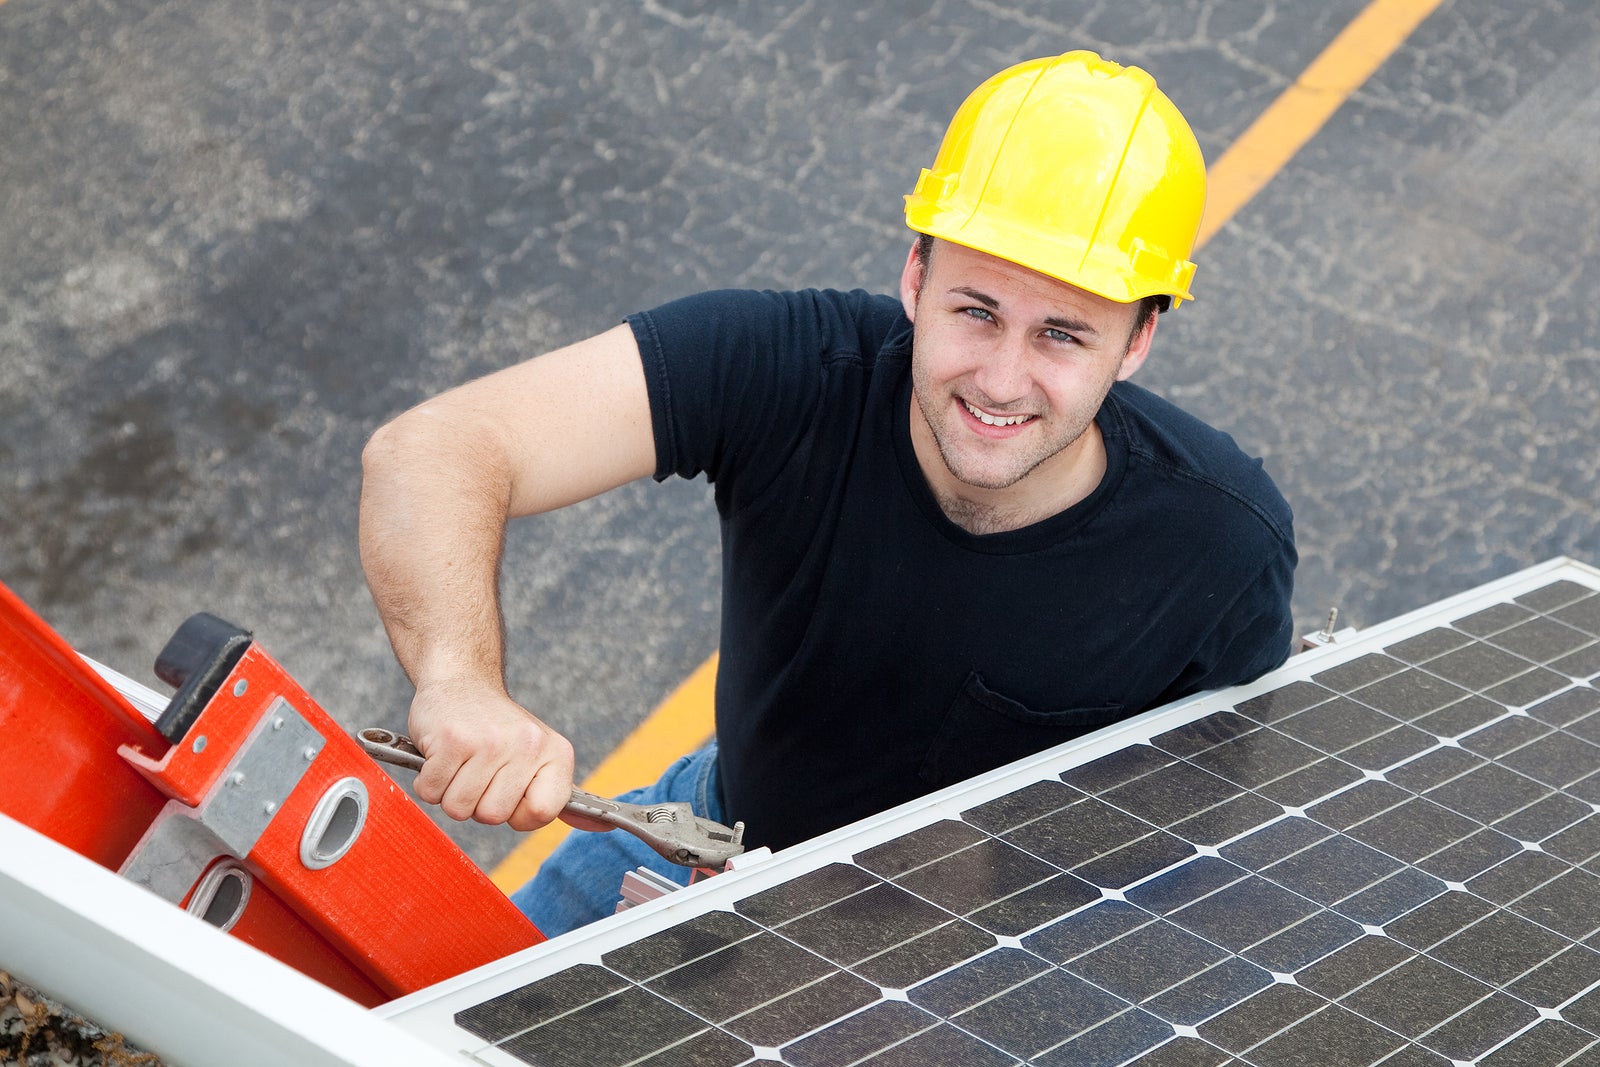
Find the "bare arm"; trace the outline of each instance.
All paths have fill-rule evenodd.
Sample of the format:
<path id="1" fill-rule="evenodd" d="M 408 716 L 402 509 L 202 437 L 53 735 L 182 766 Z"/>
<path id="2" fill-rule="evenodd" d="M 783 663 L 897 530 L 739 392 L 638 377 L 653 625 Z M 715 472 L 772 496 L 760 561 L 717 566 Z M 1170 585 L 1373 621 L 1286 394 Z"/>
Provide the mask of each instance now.
<path id="1" fill-rule="evenodd" d="M 408 728 L 429 761 L 416 780 L 417 793 L 453 817 L 533 829 L 555 818 L 570 794 L 573 762 L 571 744 L 513 701 L 506 692 L 498 577 L 506 521 L 579 501 L 654 472 L 655 452 L 639 348 L 625 325 L 590 339 L 456 388 L 401 415 L 375 433 L 363 453 L 364 478 L 360 514 L 360 549 L 368 583 L 398 659 L 416 687 Z"/>

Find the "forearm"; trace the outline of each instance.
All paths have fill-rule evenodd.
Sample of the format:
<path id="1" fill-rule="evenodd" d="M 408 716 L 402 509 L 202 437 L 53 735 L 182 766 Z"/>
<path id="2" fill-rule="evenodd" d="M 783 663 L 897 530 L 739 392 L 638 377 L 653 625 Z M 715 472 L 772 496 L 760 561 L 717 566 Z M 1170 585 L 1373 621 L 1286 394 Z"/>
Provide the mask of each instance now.
<path id="1" fill-rule="evenodd" d="M 452 816 L 531 830 L 557 816 L 571 795 L 572 745 L 506 693 L 498 579 L 507 519 L 549 511 L 648 474 L 655 468 L 644 375 L 631 333 L 623 327 L 458 387 L 403 414 L 375 433 L 364 452 L 359 541 L 369 587 L 398 659 L 416 687 L 408 719 L 409 732 L 428 759 L 414 783 L 417 794 Z"/>
<path id="2" fill-rule="evenodd" d="M 424 408 L 405 414 L 376 433 L 364 451 L 359 538 L 361 558 L 373 598 L 401 666 L 418 687 L 433 681 L 458 680 L 501 686 L 503 677 L 503 637 L 497 589 L 511 481 L 509 471 L 492 446 L 461 434 Z"/>

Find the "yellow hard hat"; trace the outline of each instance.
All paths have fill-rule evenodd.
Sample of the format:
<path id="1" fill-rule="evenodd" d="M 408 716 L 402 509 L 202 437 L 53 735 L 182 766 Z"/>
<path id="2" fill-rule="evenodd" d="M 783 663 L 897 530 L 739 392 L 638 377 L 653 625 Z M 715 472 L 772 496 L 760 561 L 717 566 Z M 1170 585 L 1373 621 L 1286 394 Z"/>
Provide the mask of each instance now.
<path id="1" fill-rule="evenodd" d="M 906 197 L 906 220 L 913 230 L 989 253 L 1122 303 L 1165 294 L 1174 306 L 1187 298 L 1195 267 L 1189 259 L 1204 207 L 1206 165 L 1187 121 L 1143 69 L 1118 65 L 1087 50 L 1016 64 L 989 79 L 968 97 L 951 121 L 932 168 L 923 170 L 914 192 Z"/>

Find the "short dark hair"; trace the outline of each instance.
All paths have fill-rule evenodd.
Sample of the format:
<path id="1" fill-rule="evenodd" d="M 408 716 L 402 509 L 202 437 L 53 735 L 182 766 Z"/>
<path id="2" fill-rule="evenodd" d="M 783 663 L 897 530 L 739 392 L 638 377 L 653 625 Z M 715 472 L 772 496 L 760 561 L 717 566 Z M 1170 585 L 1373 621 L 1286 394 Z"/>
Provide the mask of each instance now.
<path id="1" fill-rule="evenodd" d="M 1165 294 L 1142 297 L 1139 301 L 1135 311 L 1134 323 L 1127 342 L 1131 345 L 1133 339 L 1157 314 L 1167 311 L 1171 304 L 1171 298 Z M 915 247 L 915 254 L 920 268 L 925 275 L 932 256 L 935 238 L 930 234 L 920 232 Z"/>

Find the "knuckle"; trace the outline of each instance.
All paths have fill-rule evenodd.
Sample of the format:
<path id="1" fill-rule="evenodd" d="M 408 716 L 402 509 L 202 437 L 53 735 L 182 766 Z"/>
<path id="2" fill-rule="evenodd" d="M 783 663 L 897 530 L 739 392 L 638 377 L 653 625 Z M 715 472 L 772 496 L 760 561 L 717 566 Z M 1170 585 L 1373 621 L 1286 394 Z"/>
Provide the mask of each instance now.
<path id="1" fill-rule="evenodd" d="M 544 747 L 549 755 L 565 763 L 570 763 L 574 756 L 574 750 L 570 741 L 563 735 L 551 732 L 546 736 Z"/>
<path id="2" fill-rule="evenodd" d="M 524 805 L 520 805 L 508 821 L 508 825 L 514 830 L 525 833 L 540 829 L 547 824 L 548 820 L 542 820 Z"/>
<path id="3" fill-rule="evenodd" d="M 428 746 L 426 750 L 430 757 L 441 756 L 459 763 L 471 752 L 477 740 L 476 733 L 462 723 L 452 722 L 444 725 L 428 738 Z"/>
<path id="4" fill-rule="evenodd" d="M 547 805 L 532 803 L 525 797 L 509 820 L 511 827 L 526 832 L 539 829 L 553 822 L 559 809 L 553 811 L 547 810 Z"/>
<path id="5" fill-rule="evenodd" d="M 478 824 L 492 826 L 507 822 L 506 814 L 495 806 L 480 804 L 472 815 L 472 820 Z"/>
<path id="6" fill-rule="evenodd" d="M 541 825 L 554 821 L 559 816 L 566 806 L 566 800 L 560 797 L 542 796 L 530 802 L 529 806 L 533 814 L 539 821 Z"/>
<path id="7" fill-rule="evenodd" d="M 514 806 L 494 797 L 485 796 L 478 804 L 472 816 L 476 822 L 487 825 L 496 825 L 506 822 L 512 815 L 514 811 Z"/>

